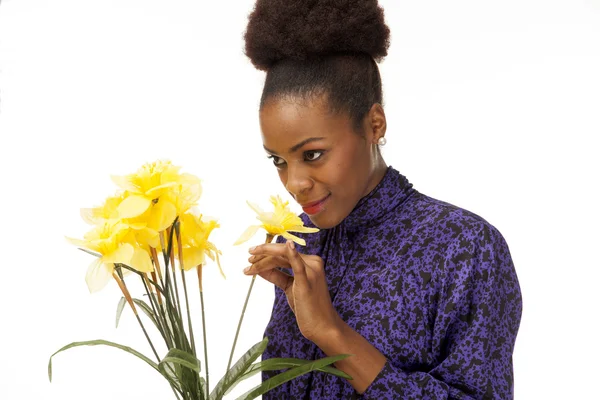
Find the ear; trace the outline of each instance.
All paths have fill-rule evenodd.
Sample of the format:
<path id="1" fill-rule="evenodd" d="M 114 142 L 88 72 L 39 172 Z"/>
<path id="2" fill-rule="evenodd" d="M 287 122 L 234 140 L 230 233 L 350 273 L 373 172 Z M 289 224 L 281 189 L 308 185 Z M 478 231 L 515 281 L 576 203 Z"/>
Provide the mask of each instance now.
<path id="1" fill-rule="evenodd" d="M 366 129 L 366 137 L 369 143 L 376 144 L 380 138 L 385 136 L 387 125 L 385 113 L 382 105 L 378 103 L 374 103 L 370 110 L 367 114 L 365 119 Z"/>

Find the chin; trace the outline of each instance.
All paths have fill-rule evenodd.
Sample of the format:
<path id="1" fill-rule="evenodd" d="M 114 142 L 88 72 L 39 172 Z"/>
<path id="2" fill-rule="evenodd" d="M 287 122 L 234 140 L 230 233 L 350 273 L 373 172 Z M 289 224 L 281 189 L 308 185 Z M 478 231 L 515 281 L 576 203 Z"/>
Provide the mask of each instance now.
<path id="1" fill-rule="evenodd" d="M 327 210 L 325 210 L 318 214 L 311 216 L 309 214 L 309 218 L 316 227 L 320 229 L 330 229 L 338 225 L 342 221 L 329 217 L 327 214 Z"/>

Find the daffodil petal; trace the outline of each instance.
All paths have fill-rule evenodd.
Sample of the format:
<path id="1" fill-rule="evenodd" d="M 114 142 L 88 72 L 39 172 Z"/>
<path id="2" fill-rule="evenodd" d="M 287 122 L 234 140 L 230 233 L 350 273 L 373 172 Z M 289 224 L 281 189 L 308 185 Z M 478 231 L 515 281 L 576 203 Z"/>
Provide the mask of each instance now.
<path id="1" fill-rule="evenodd" d="M 148 223 L 148 227 L 154 230 L 158 231 L 162 231 L 169 227 L 173 222 L 177 215 L 177 210 L 174 204 L 170 202 L 163 199 L 159 199 L 158 203 L 154 205 L 150 215 Z"/>
<path id="2" fill-rule="evenodd" d="M 195 176 L 191 174 L 181 174 L 181 181 L 183 186 L 181 191 L 186 201 L 190 206 L 196 203 L 200 198 L 202 194 L 202 189 L 201 180 Z"/>
<path id="3" fill-rule="evenodd" d="M 137 247 L 139 248 L 135 248 L 133 255 L 129 264 L 128 265 L 133 268 L 141 272 L 151 272 L 154 270 L 149 254 L 144 249 Z"/>
<path id="4" fill-rule="evenodd" d="M 157 234 L 156 236 L 152 236 L 154 237 L 148 239 L 146 244 L 150 247 L 152 247 L 156 249 L 160 249 L 160 236 Z"/>
<path id="5" fill-rule="evenodd" d="M 87 247 L 87 246 L 89 242 L 83 240 L 67 237 L 64 238 L 70 243 L 78 247 Z"/>
<path id="6" fill-rule="evenodd" d="M 238 245 L 247 241 L 254 236 L 260 227 L 260 226 L 257 225 L 253 225 L 246 229 L 246 231 L 238 238 L 234 244 L 234 245 Z"/>
<path id="7" fill-rule="evenodd" d="M 126 223 L 126 225 L 135 230 L 142 230 L 142 229 L 146 228 L 147 224 L 146 222 L 136 222 L 134 223 Z"/>
<path id="8" fill-rule="evenodd" d="M 65 237 L 66 240 L 70 243 L 76 246 L 97 252 L 99 252 L 99 247 L 96 243 L 89 241 Z"/>
<path id="9" fill-rule="evenodd" d="M 111 175 L 111 180 L 118 186 L 122 189 L 133 193 L 140 193 L 139 187 L 132 183 L 128 176 L 121 176 Z"/>
<path id="10" fill-rule="evenodd" d="M 167 182 L 169 183 L 162 184 L 154 187 L 146 191 L 145 195 L 149 197 L 157 197 L 164 193 L 166 189 L 173 187 L 179 184 L 177 183 L 179 182 Z"/>
<path id="11" fill-rule="evenodd" d="M 204 263 L 204 253 L 201 249 L 195 248 L 184 248 L 183 251 L 183 266 L 184 270 L 188 271 Z"/>
<path id="12" fill-rule="evenodd" d="M 130 195 L 121 202 L 117 209 L 120 217 L 123 218 L 133 218 L 138 216 L 146 212 L 148 208 L 151 204 L 151 200 L 143 196 L 137 195 Z"/>
<path id="13" fill-rule="evenodd" d="M 281 234 L 284 238 L 289 239 L 300 245 L 305 246 L 306 244 L 305 240 L 298 237 L 287 232 L 284 232 Z"/>
<path id="14" fill-rule="evenodd" d="M 215 253 L 216 255 L 217 264 L 220 272 L 223 278 L 226 279 L 226 277 L 223 271 L 221 266 L 220 261 L 219 255 L 222 254 L 221 252 L 217 250 Z"/>
<path id="15" fill-rule="evenodd" d="M 156 248 L 160 245 L 159 244 L 160 240 L 158 232 L 148 228 L 146 228 L 136 231 L 135 236 L 138 243 L 143 246 L 147 245 Z"/>
<path id="16" fill-rule="evenodd" d="M 102 261 L 102 259 L 95 259 L 89 266 L 86 275 L 85 279 L 90 293 L 94 293 L 104 288 L 110 280 L 112 276 L 113 268 L 112 264 L 107 264 Z"/>
<path id="17" fill-rule="evenodd" d="M 259 215 L 264 213 L 262 209 L 257 205 L 249 201 L 246 201 L 247 203 L 250 207 L 254 211 Z"/>
<path id="18" fill-rule="evenodd" d="M 272 212 L 264 212 L 261 214 L 256 216 L 258 217 L 255 217 L 265 225 L 279 225 L 279 222 L 275 222 L 277 218 L 276 219 L 276 214 Z"/>
<path id="19" fill-rule="evenodd" d="M 118 263 L 122 263 L 128 265 L 130 264 L 131 259 L 134 254 L 134 249 L 132 245 L 128 243 L 123 243 L 113 252 L 102 257 L 102 262 L 111 264 Z"/>
<path id="20" fill-rule="evenodd" d="M 91 225 L 95 225 L 99 217 L 95 216 L 94 208 L 81 208 L 80 210 L 80 214 L 83 220 L 87 223 Z"/>
<path id="21" fill-rule="evenodd" d="M 301 226 L 293 226 L 295 227 L 288 228 L 287 231 L 290 232 L 310 233 L 314 233 L 319 231 L 319 229 L 318 228 L 314 228 Z"/>

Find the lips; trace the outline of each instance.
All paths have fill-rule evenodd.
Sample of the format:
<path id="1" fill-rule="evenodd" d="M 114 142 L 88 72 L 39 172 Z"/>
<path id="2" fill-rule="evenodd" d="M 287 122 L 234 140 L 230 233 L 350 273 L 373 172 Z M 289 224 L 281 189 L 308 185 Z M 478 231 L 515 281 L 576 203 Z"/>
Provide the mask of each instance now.
<path id="1" fill-rule="evenodd" d="M 314 202 L 303 204 L 302 207 L 303 210 L 306 214 L 311 215 L 317 214 L 319 212 L 323 209 L 326 202 L 329 198 L 330 194 L 320 200 Z"/>

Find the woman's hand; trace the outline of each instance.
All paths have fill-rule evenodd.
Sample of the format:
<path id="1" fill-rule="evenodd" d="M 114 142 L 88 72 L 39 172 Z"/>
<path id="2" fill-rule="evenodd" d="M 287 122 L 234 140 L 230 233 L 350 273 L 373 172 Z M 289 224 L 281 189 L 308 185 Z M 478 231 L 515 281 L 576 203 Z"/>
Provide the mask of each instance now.
<path id="1" fill-rule="evenodd" d="M 341 319 L 332 304 L 324 272 L 324 261 L 317 255 L 303 255 L 297 252 L 292 241 L 288 240 L 286 244 L 266 244 L 258 246 L 250 250 L 252 256 L 248 259 L 252 265 L 243 271 L 248 275 L 259 275 L 266 280 L 276 285 L 285 292 L 288 303 L 295 315 L 300 330 L 304 337 L 314 342 L 320 338 L 328 336 L 338 328 Z M 277 267 L 291 267 L 294 273 L 294 277 L 275 268 Z"/>

